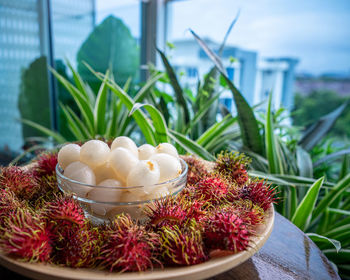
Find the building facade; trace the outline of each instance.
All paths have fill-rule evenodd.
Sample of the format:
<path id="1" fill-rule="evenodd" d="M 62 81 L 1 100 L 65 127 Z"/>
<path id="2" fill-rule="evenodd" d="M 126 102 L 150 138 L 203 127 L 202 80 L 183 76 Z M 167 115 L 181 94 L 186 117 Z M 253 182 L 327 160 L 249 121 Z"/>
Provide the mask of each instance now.
<path id="1" fill-rule="evenodd" d="M 257 52 L 243 49 L 231 46 L 226 46 L 221 55 L 223 64 L 230 79 L 242 93 L 250 105 L 252 106 L 266 100 L 269 93 L 272 92 L 275 108 L 283 107 L 289 109 L 293 107 L 295 70 L 298 60 L 291 58 L 260 58 Z M 171 54 L 171 61 L 178 71 L 185 73 L 181 81 L 185 86 L 194 87 L 197 82 L 199 77 L 203 77 L 213 66 L 212 62 L 198 44 L 193 40 L 174 41 L 175 48 Z M 223 92 L 220 98 L 221 102 L 227 106 L 232 112 L 234 109 L 232 95 L 228 92 Z M 208 39 L 204 39 L 206 43 L 213 51 L 218 52 L 220 45 Z"/>

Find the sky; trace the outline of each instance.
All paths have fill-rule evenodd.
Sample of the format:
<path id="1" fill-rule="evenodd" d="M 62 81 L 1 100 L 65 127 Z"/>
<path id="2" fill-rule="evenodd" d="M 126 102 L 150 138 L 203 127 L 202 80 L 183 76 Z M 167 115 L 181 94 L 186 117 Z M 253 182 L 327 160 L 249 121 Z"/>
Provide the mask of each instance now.
<path id="1" fill-rule="evenodd" d="M 233 45 L 246 49 L 257 51 L 260 57 L 291 57 L 299 59 L 298 72 L 309 73 L 317 75 L 324 73 L 350 73 L 350 0 L 204 0 L 182 0 L 171 3 L 168 42 L 186 38 L 193 39 L 187 29 L 192 29 L 202 37 L 208 37 L 216 41 L 220 42 L 238 10 L 240 10 L 240 17 L 228 40 L 228 45 Z M 138 0 L 117 0 L 113 1 L 97 0 L 98 19 L 112 13 L 122 18 L 126 24 L 130 27 L 133 34 L 138 37 L 140 33 L 140 9 Z"/>

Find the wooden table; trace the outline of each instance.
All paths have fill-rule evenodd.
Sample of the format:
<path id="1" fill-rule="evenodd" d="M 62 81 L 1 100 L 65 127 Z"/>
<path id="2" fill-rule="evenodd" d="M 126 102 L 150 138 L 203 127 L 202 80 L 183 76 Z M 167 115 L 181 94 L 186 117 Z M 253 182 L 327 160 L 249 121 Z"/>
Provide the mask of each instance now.
<path id="1" fill-rule="evenodd" d="M 213 280 L 221 280 L 238 279 L 242 280 L 251 279 L 263 279 L 261 280 L 281 279 L 285 280 L 292 279 L 315 279 L 319 280 L 328 279 L 340 279 L 338 275 L 326 257 L 322 253 L 315 244 L 296 227 L 286 219 L 276 213 L 275 226 L 269 239 L 260 251 L 249 260 L 234 269 L 211 278 Z M 20 279 L 24 280 L 29 278 L 27 278 L 1 267 L 0 268 L 0 275 L 1 279 Z"/>

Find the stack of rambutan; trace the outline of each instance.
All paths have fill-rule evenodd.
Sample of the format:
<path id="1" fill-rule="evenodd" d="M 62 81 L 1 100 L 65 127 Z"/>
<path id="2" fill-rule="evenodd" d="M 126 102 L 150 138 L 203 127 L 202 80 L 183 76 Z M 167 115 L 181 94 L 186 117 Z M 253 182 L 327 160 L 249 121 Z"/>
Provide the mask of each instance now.
<path id="1" fill-rule="evenodd" d="M 276 190 L 264 181 L 249 179 L 247 169 L 249 161 L 245 156 L 234 153 L 223 152 L 218 157 L 212 171 L 209 164 L 205 164 L 199 158 L 183 157 L 188 162 L 188 184 L 179 194 L 153 201 L 143 210 L 148 219 L 142 222 L 134 221 L 126 214 L 121 214 L 108 224 L 93 226 L 85 216 L 80 204 L 71 196 L 64 195 L 59 191 L 56 180 L 55 168 L 57 163 L 57 153 L 47 153 L 40 155 L 29 170 L 15 166 L 2 168 L 0 172 L 0 247 L 3 252 L 17 258 L 29 261 L 48 262 L 75 268 L 88 267 L 106 268 L 111 271 L 143 271 L 154 267 L 192 265 L 203 262 L 214 256 L 243 251 L 250 247 L 251 238 L 255 235 L 255 226 L 264 223 L 265 213 L 276 200 Z"/>

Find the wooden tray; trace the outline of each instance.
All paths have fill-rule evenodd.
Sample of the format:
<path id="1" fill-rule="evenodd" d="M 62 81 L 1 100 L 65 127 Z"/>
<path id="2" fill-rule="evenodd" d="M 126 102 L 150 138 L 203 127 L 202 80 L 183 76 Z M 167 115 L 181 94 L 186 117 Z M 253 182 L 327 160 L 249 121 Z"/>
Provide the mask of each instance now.
<path id="1" fill-rule="evenodd" d="M 48 264 L 19 262 L 0 253 L 0 264 L 5 267 L 15 272 L 34 279 L 41 279 L 45 280 L 54 279 L 73 279 L 96 280 L 104 279 L 115 280 L 119 280 L 123 279 L 128 280 L 171 279 L 204 279 L 219 274 L 235 267 L 247 260 L 252 256 L 262 247 L 269 237 L 272 231 L 274 222 L 274 209 L 271 207 L 266 213 L 265 224 L 261 225 L 257 228 L 257 236 L 253 238 L 250 248 L 246 251 L 241 252 L 237 254 L 221 257 L 214 258 L 204 263 L 192 266 L 160 269 L 156 269 L 152 271 L 142 272 L 134 272 L 120 273 L 116 272 L 110 273 L 106 271 L 90 269 L 77 269 L 57 266 Z"/>

